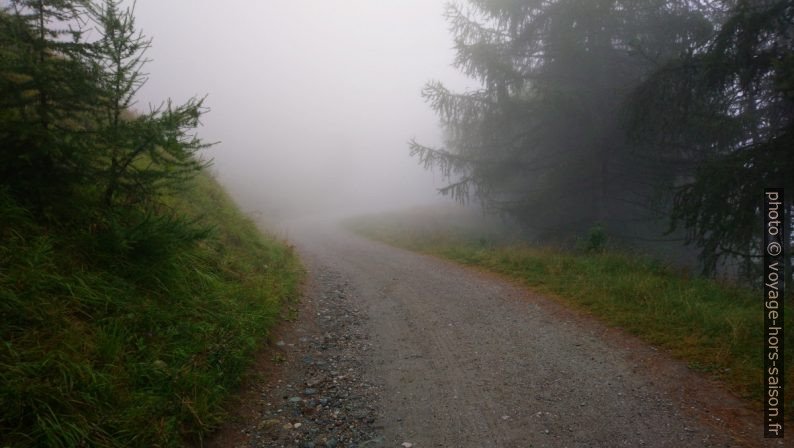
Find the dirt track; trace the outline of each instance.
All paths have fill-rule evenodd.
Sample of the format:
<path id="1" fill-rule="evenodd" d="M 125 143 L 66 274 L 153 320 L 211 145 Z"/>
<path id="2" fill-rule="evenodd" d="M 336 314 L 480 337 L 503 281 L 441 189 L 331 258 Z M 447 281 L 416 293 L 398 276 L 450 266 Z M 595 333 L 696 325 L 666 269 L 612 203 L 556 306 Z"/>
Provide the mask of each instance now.
<path id="1" fill-rule="evenodd" d="M 331 446 L 376 446 L 399 447 L 406 442 L 415 447 L 675 447 L 752 446 L 763 444 L 754 414 L 720 388 L 645 344 L 561 307 L 497 277 L 358 237 L 330 226 L 292 226 L 288 237 L 295 241 L 310 273 L 307 297 L 314 322 L 298 323 L 298 333 L 313 332 L 301 327 L 321 325 L 305 345 L 295 345 L 296 356 L 321 357 L 330 352 L 331 365 L 332 388 L 318 391 L 338 400 L 323 408 L 320 404 L 309 413 L 287 412 L 284 400 L 310 378 L 318 375 L 317 367 L 286 363 L 284 387 L 276 387 L 262 415 L 303 422 L 298 428 L 251 429 L 246 432 L 251 438 L 245 446 L 323 446 L 332 437 Z M 348 307 L 357 318 L 352 327 L 322 328 L 323 321 L 347 315 Z M 329 346 L 321 342 L 322 333 L 327 339 L 330 330 L 340 332 L 331 338 L 354 342 Z M 334 422 L 348 414 L 361 417 Z"/>

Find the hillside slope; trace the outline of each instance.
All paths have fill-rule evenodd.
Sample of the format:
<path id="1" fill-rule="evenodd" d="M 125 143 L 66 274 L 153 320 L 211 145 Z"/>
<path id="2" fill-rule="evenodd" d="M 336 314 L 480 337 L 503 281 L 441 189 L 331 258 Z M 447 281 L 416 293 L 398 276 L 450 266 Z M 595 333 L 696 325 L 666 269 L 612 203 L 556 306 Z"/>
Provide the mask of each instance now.
<path id="1" fill-rule="evenodd" d="M 128 229 L 125 238 L 96 232 L 92 223 L 52 228 L 41 224 L 7 194 L 0 192 L 0 331 L 3 343 L 0 347 L 0 446 L 174 446 L 199 439 L 223 419 L 223 401 L 251 361 L 254 349 L 264 341 L 286 305 L 294 298 L 303 271 L 291 247 L 259 232 L 254 222 L 244 216 L 211 176 L 203 172 L 165 202 L 164 208 L 178 213 L 163 213 L 144 222 L 152 228 Z M 167 216 L 187 216 L 190 226 L 181 224 Z M 123 246 L 125 258 L 116 257 L 117 246 Z"/>

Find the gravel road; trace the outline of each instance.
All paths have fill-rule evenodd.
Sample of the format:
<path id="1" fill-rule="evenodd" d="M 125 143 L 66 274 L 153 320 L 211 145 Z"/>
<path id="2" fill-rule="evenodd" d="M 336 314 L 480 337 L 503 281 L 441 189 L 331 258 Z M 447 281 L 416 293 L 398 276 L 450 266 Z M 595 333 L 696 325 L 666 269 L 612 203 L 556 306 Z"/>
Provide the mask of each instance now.
<path id="1" fill-rule="evenodd" d="M 289 238 L 295 241 L 309 272 L 304 317 L 293 341 L 275 347 L 292 355 L 284 377 L 263 401 L 261 418 L 244 430 L 248 440 L 241 446 L 355 447 L 673 447 L 783 446 L 762 441 L 752 421 L 754 414 L 720 388 L 650 347 L 497 277 L 365 239 L 329 226 L 291 225 Z"/>

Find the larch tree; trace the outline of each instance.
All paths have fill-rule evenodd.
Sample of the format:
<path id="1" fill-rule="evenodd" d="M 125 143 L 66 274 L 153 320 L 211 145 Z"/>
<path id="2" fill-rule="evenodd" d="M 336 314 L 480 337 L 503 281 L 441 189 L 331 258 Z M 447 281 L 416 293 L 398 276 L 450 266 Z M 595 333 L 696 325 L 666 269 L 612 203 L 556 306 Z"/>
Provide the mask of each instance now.
<path id="1" fill-rule="evenodd" d="M 122 8 L 119 0 L 106 0 L 101 4 L 90 8 L 92 17 L 102 36 L 94 46 L 93 56 L 100 73 L 99 85 L 102 96 L 97 122 L 99 139 L 98 146 L 104 156 L 102 201 L 110 208 L 118 202 L 129 204 L 149 202 L 170 187 L 179 184 L 205 166 L 198 152 L 209 146 L 191 132 L 200 124 L 200 119 L 205 110 L 204 99 L 195 97 L 180 105 L 173 104 L 170 100 L 145 112 L 132 112 L 136 94 L 148 79 L 143 69 L 147 61 L 145 54 L 152 42 L 135 29 L 133 8 Z"/>
<path id="2" fill-rule="evenodd" d="M 684 1 L 555 0 L 551 1 L 505 0 L 471 0 L 467 5 L 450 5 L 446 13 L 456 40 L 456 67 L 481 82 L 482 89 L 461 93 L 451 92 L 440 83 L 430 82 L 422 93 L 440 117 L 446 136 L 445 148 L 431 148 L 413 141 L 409 149 L 427 168 L 438 167 L 452 182 L 440 191 L 462 201 L 474 196 L 485 208 L 510 215 L 526 227 L 535 238 L 558 239 L 576 235 L 601 222 L 613 233 L 629 238 L 640 222 L 656 223 L 660 218 L 659 208 L 650 203 L 659 185 L 670 179 L 672 169 L 658 164 L 635 151 L 625 132 L 624 99 L 662 59 L 687 51 L 709 32 L 709 23 L 700 11 L 683 8 Z"/>
<path id="3" fill-rule="evenodd" d="M 14 193 L 30 202 L 31 206 L 41 209 L 67 195 L 75 186 L 85 182 L 88 161 L 92 156 L 89 146 L 91 121 L 89 117 L 97 98 L 95 83 L 97 73 L 89 62 L 91 45 L 84 40 L 83 26 L 86 20 L 86 12 L 81 2 L 64 0 L 13 0 L 0 11 L 0 112 L 0 174 Z"/>

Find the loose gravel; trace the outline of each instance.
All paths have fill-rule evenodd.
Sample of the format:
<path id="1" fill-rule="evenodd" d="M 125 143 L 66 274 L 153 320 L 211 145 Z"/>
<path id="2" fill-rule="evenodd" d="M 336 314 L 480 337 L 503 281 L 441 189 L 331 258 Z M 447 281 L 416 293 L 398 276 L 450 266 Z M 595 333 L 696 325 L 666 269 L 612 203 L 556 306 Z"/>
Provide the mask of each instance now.
<path id="1" fill-rule="evenodd" d="M 313 275 L 306 299 L 313 303 L 314 327 L 311 336 L 301 336 L 296 343 L 276 342 L 277 359 L 280 353 L 286 356 L 288 351 L 297 351 L 300 361 L 290 369 L 287 380 L 283 380 L 267 393 L 260 422 L 243 430 L 249 439 L 245 447 L 299 447 L 303 448 L 336 447 L 381 447 L 384 441 L 375 424 L 378 414 L 378 387 L 364 378 L 363 362 L 368 358 L 367 353 L 371 348 L 362 313 L 351 300 L 350 283 L 340 274 L 326 268 Z"/>
<path id="2" fill-rule="evenodd" d="M 370 241 L 328 225 L 289 226 L 310 274 L 301 315 L 291 334 L 275 344 L 275 359 L 284 359 L 284 369 L 261 395 L 256 418 L 241 431 L 247 437 L 240 447 L 388 447 L 392 448 L 567 447 L 779 447 L 783 441 L 762 440 L 758 413 L 708 380 L 656 349 L 585 316 L 581 316 L 509 282 L 456 265 Z"/>

